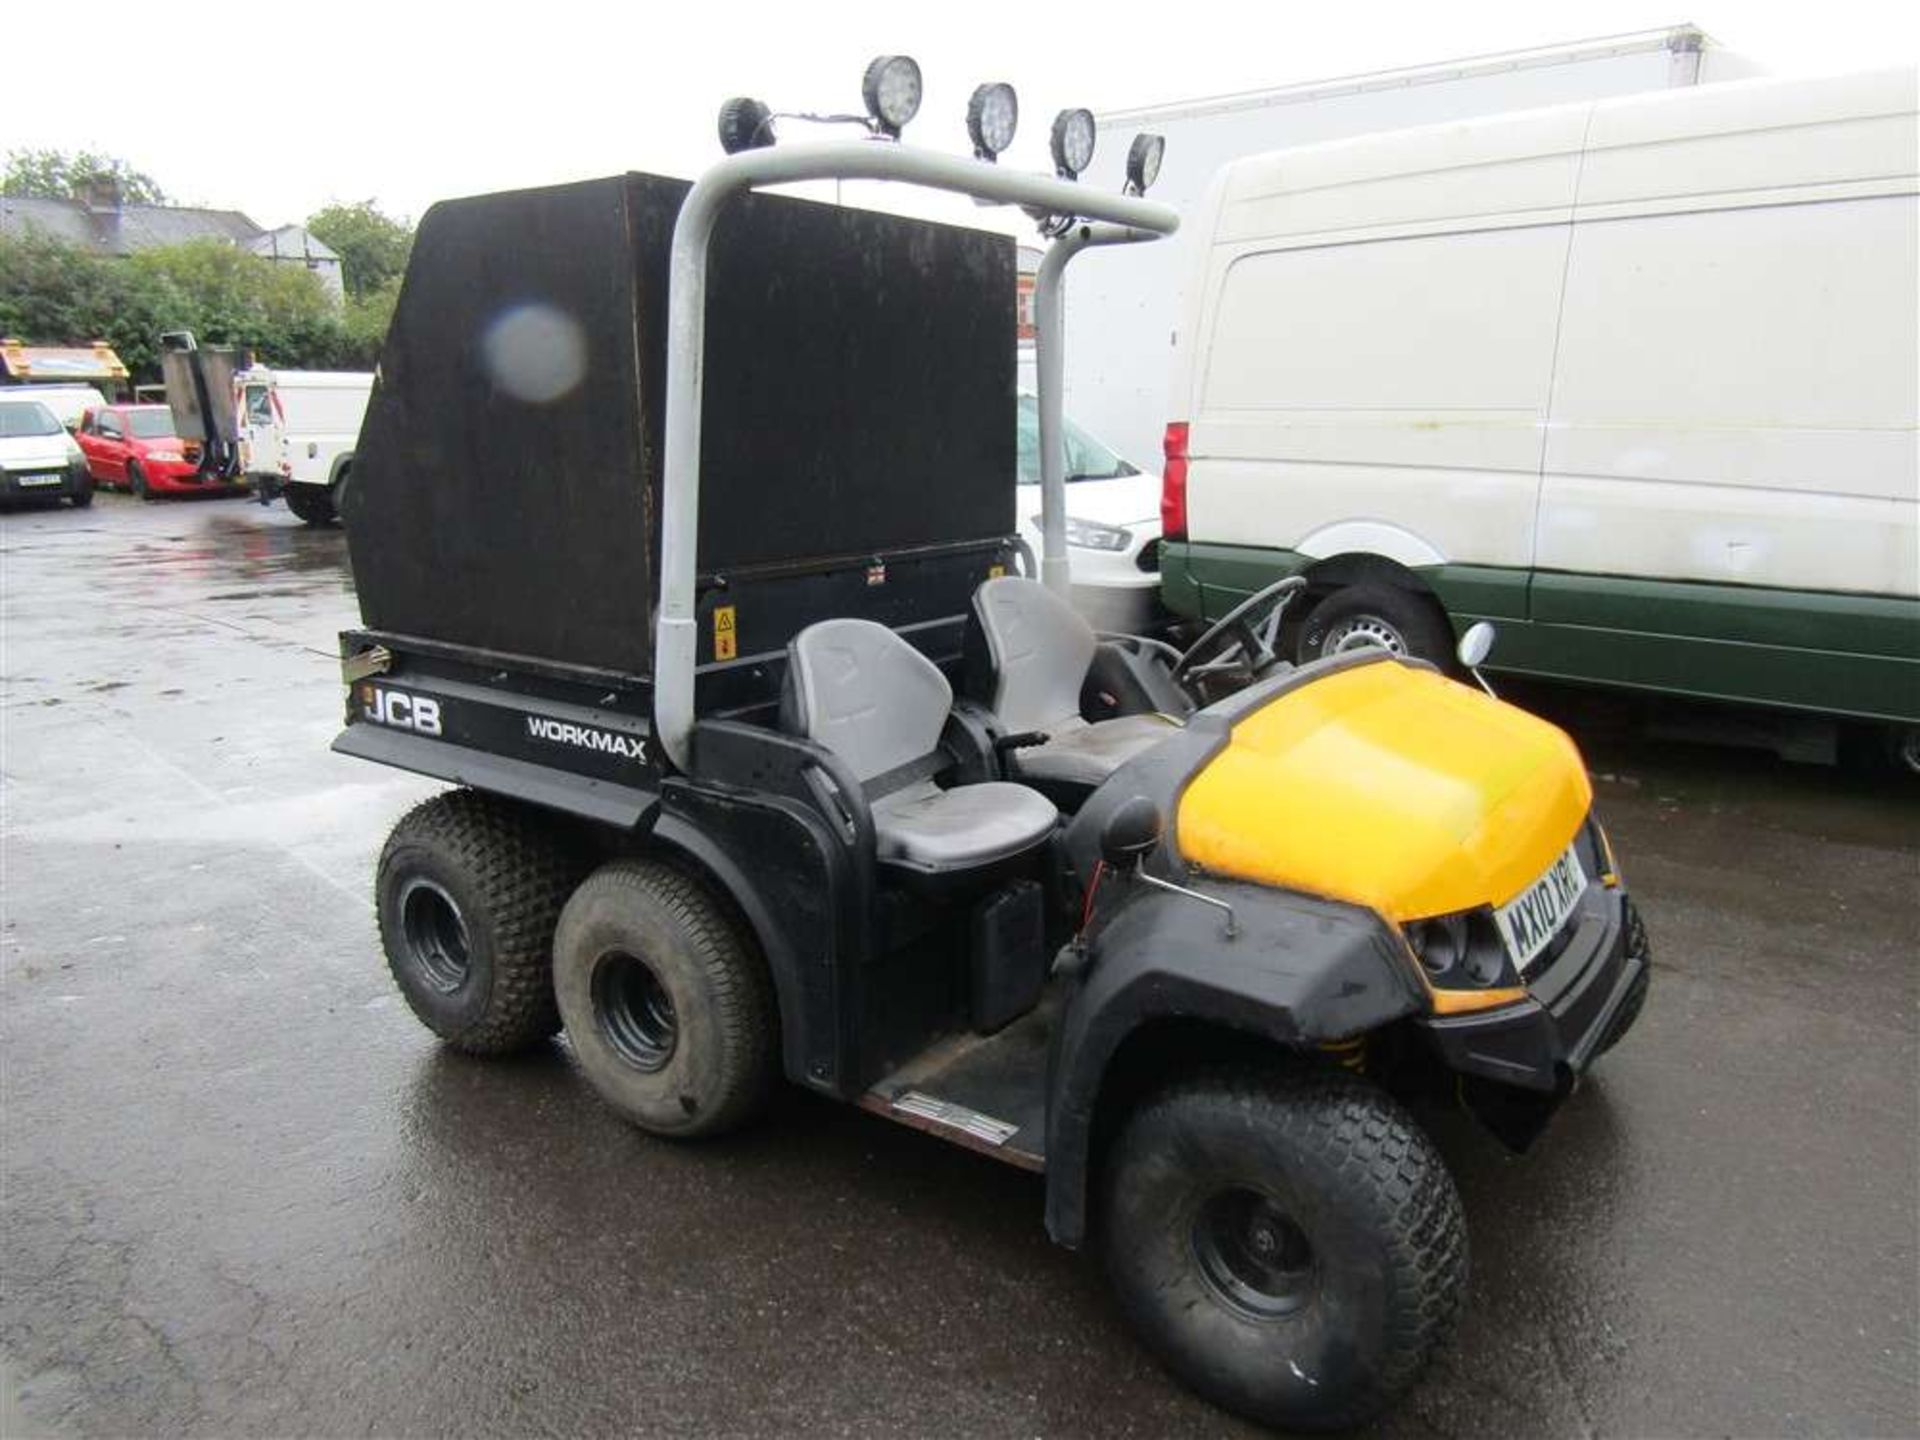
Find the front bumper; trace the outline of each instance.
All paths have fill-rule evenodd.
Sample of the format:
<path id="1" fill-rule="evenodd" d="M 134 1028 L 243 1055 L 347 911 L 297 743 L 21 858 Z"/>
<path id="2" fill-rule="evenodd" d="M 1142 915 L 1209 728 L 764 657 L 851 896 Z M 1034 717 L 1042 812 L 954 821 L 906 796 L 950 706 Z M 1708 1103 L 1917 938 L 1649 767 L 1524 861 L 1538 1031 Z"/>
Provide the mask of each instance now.
<path id="1" fill-rule="evenodd" d="M 1637 997 L 1648 985 L 1650 958 L 1644 928 L 1624 890 L 1594 886 L 1576 913 L 1574 932 L 1552 962 L 1529 979 L 1527 999 L 1494 1010 L 1458 1016 L 1432 1016 L 1422 1021 L 1443 1063 L 1461 1075 L 1526 1092 L 1552 1106 L 1569 1093 L 1592 1060 L 1638 1010 Z"/>
<path id="2" fill-rule="evenodd" d="M 92 483 L 84 463 L 72 463 L 61 460 L 56 462 L 0 467 L 0 499 L 8 502 L 21 501 L 70 499 L 82 495 L 91 489 Z M 62 477 L 58 483 L 41 483 L 44 477 L 57 473 Z"/>

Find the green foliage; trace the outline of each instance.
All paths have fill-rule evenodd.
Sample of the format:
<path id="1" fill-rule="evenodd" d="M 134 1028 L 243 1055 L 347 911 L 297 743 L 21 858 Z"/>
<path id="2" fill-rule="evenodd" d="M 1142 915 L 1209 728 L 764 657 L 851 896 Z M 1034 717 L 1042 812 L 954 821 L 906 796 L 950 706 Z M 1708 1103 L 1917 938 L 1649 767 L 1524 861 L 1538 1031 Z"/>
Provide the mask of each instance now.
<path id="1" fill-rule="evenodd" d="M 106 338 L 139 381 L 159 379 L 158 338 L 162 331 L 189 329 L 204 343 L 244 346 L 266 363 L 285 368 L 370 368 L 376 362 L 398 289 L 397 280 L 365 297 L 351 297 L 342 312 L 316 276 L 302 267 L 270 261 L 213 239 L 145 251 L 122 261 L 30 232 L 23 236 L 0 235 L 0 333 L 38 344 L 82 344 Z"/>
<path id="2" fill-rule="evenodd" d="M 4 176 L 0 178 L 0 193 L 11 196 L 62 199 L 86 197 L 92 181 L 107 178 L 116 182 L 124 202 L 132 204 L 168 204 L 164 191 L 153 178 L 122 159 L 84 150 L 70 154 L 57 150 L 14 149 L 8 152 Z"/>
<path id="3" fill-rule="evenodd" d="M 341 256 L 344 287 L 351 298 L 369 299 L 396 282 L 405 270 L 414 237 L 410 223 L 386 216 L 371 199 L 350 204 L 333 204 L 308 217 L 306 228 Z"/>

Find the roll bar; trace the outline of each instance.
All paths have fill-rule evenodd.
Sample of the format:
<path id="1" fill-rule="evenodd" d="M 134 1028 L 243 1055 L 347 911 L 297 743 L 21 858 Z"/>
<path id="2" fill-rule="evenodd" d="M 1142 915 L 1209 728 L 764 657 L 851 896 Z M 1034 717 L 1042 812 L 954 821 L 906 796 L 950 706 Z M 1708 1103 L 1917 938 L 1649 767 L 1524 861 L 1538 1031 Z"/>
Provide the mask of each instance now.
<path id="1" fill-rule="evenodd" d="M 1054 265 L 1051 252 L 1036 279 L 1036 308 L 1045 283 L 1055 334 L 1036 324 L 1040 414 L 1044 426 L 1051 395 L 1053 444 L 1042 429 L 1044 567 L 1064 576 L 1064 475 L 1059 443 L 1059 362 L 1048 355 L 1059 346 L 1058 286 L 1066 258 L 1087 244 L 1157 238 L 1175 232 L 1179 218 L 1171 208 L 1136 197 L 1105 194 L 1070 181 L 1009 170 L 982 161 L 891 143 L 870 140 L 792 145 L 743 151 L 713 165 L 693 185 L 676 219 L 670 256 L 666 396 L 661 514 L 661 569 L 654 652 L 655 733 L 676 768 L 689 768 L 697 653 L 696 594 L 706 284 L 711 234 L 727 203 L 739 193 L 770 184 L 829 179 L 888 179 L 1101 223 L 1074 227 L 1087 233 Z M 1092 238 L 1110 226 L 1121 232 L 1106 240 Z M 1045 481 L 1049 462 L 1056 482 Z"/>

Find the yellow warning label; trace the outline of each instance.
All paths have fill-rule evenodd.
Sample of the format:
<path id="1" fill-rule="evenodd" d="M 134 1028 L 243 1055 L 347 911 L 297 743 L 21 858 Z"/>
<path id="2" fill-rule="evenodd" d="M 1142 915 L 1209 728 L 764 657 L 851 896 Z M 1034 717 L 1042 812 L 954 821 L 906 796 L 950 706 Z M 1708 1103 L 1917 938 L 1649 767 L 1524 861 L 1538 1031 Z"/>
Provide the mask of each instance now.
<path id="1" fill-rule="evenodd" d="M 1002 578 L 1006 573 L 1005 565 L 1000 564 L 991 565 L 988 572 L 989 578 Z"/>
<path id="2" fill-rule="evenodd" d="M 721 661 L 735 659 L 737 654 L 737 643 L 735 606 L 717 606 L 713 613 L 714 645 L 714 658 Z"/>

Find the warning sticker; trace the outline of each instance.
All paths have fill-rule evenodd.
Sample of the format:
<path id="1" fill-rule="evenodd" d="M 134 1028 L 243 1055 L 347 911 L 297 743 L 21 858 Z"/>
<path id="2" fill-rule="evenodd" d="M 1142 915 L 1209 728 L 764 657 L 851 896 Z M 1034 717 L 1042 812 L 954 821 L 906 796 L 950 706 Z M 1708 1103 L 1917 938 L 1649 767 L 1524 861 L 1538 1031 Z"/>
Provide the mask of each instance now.
<path id="1" fill-rule="evenodd" d="M 717 606 L 713 612 L 714 648 L 714 658 L 718 661 L 731 660 L 737 657 L 737 640 L 735 606 Z"/>

